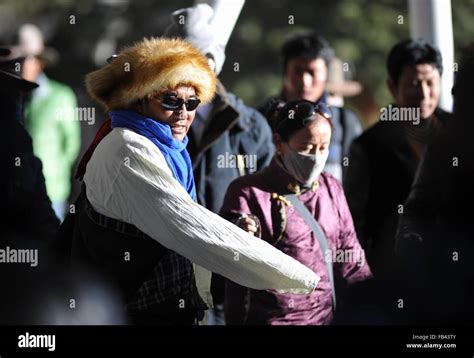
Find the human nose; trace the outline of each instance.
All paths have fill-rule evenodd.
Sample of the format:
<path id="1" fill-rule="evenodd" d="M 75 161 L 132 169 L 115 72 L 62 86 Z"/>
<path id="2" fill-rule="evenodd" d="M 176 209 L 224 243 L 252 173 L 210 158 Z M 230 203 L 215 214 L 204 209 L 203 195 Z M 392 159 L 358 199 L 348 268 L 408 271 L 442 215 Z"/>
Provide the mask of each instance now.
<path id="1" fill-rule="evenodd" d="M 313 81 L 313 77 L 310 73 L 306 72 L 303 75 L 303 81 L 304 87 L 311 87 Z"/>
<path id="2" fill-rule="evenodd" d="M 179 115 L 184 117 L 188 115 L 187 114 L 186 104 L 184 100 L 180 107 L 177 108 L 176 111 L 178 114 Z"/>
<path id="3" fill-rule="evenodd" d="M 421 81 L 418 83 L 417 90 L 417 96 L 420 101 L 423 100 L 428 99 L 430 95 L 430 86 L 425 81 Z"/>

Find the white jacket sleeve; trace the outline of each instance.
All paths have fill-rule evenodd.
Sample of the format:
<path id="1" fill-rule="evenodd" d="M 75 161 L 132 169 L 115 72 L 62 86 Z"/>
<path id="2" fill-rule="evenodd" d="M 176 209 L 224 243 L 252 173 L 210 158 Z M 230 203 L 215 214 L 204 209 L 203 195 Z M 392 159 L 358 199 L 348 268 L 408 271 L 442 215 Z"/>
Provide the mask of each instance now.
<path id="1" fill-rule="evenodd" d="M 298 293 L 307 293 L 312 292 L 320 278 L 311 270 L 299 262 L 262 240 L 256 240 L 248 233 L 193 201 L 189 195 L 174 178 L 162 154 L 150 141 L 145 149 L 142 144 L 130 142 L 125 143 L 118 170 L 110 183 L 111 187 L 105 208 L 113 217 L 132 224 L 164 246 L 176 252 L 207 269 L 226 277 L 240 285 L 256 289 L 270 289 Z"/>

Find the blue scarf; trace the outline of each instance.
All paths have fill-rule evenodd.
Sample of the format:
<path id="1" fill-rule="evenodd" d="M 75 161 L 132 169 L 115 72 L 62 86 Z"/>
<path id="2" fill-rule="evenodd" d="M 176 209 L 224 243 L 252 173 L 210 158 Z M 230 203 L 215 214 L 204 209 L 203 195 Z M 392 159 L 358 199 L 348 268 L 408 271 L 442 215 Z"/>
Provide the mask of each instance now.
<path id="1" fill-rule="evenodd" d="M 167 163 L 172 172 L 173 176 L 185 189 L 194 201 L 196 198 L 196 192 L 192 167 L 190 158 L 186 148 L 188 141 L 187 135 L 182 142 L 176 139 L 172 136 L 171 127 L 166 124 L 160 123 L 150 118 L 145 117 L 134 111 L 130 110 L 114 110 L 109 113 L 112 120 L 112 128 L 120 127 L 129 129 L 147 138 L 155 144 L 164 156 Z"/>

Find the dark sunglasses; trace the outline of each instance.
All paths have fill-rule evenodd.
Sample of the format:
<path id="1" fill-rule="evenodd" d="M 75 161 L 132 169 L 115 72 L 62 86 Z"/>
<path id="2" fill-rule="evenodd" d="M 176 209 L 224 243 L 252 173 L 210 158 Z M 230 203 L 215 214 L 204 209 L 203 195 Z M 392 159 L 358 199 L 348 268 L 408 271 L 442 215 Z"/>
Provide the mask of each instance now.
<path id="1" fill-rule="evenodd" d="M 168 110 L 172 110 L 174 111 L 182 108 L 183 103 L 185 106 L 187 111 L 192 111 L 196 109 L 199 105 L 201 101 L 199 100 L 201 99 L 196 98 L 185 100 L 174 95 L 165 95 L 160 99 L 159 100 L 160 102 L 162 107 Z"/>
<path id="2" fill-rule="evenodd" d="M 277 129 L 287 122 L 296 120 L 301 122 L 305 125 L 309 121 L 313 120 L 314 114 L 319 114 L 327 119 L 332 119 L 332 111 L 328 105 L 324 102 L 320 102 L 316 103 L 305 100 L 299 100 L 301 101 L 291 102 L 286 105 L 280 110 L 279 119 L 279 123 Z"/>

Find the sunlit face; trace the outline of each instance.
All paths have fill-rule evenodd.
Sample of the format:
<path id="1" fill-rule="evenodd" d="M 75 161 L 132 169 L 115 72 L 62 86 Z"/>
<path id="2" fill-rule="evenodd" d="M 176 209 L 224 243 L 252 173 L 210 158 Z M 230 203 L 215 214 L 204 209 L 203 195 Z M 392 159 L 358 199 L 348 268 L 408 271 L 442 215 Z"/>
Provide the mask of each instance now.
<path id="1" fill-rule="evenodd" d="M 277 150 L 283 155 L 286 156 L 288 152 L 288 147 L 297 152 L 303 154 L 322 154 L 328 151 L 330 142 L 332 129 L 327 119 L 316 113 L 317 118 L 291 135 L 287 143 L 284 143 L 278 133 L 274 134 L 274 139 Z"/>
<path id="2" fill-rule="evenodd" d="M 410 66 L 405 66 L 402 71 L 397 85 L 389 79 L 388 85 L 398 107 L 413 107 L 420 108 L 420 112 L 421 118 L 429 118 L 434 112 L 439 103 L 441 88 L 441 80 L 439 71 L 436 66 L 429 64 L 419 64 L 414 67 Z"/>
<path id="3" fill-rule="evenodd" d="M 171 127 L 171 131 L 174 138 L 180 141 L 183 141 L 194 119 L 197 110 L 188 111 L 184 103 L 182 105 L 179 109 L 173 111 L 163 108 L 160 101 L 164 94 L 171 95 L 185 100 L 197 98 L 194 87 L 188 86 L 177 86 L 174 90 L 162 93 L 155 97 L 145 100 L 141 107 L 142 114 L 148 117 L 152 118 L 161 123 L 167 124 Z"/>
<path id="4" fill-rule="evenodd" d="M 284 90 L 288 100 L 296 100 L 303 99 L 314 102 L 318 100 L 322 95 L 326 87 L 328 76 L 328 70 L 326 64 L 322 58 L 310 59 L 303 57 L 297 57 L 289 60 L 287 64 L 286 71 L 284 78 Z"/>

